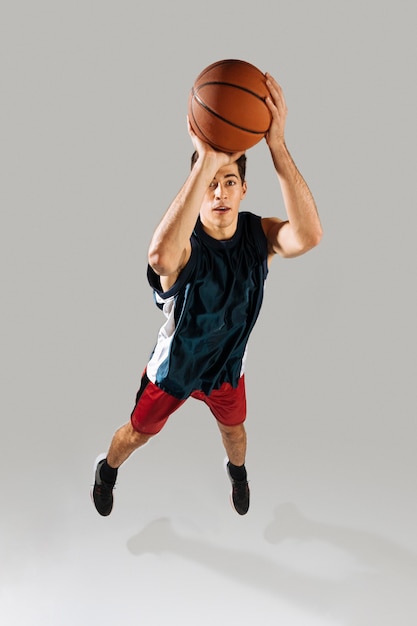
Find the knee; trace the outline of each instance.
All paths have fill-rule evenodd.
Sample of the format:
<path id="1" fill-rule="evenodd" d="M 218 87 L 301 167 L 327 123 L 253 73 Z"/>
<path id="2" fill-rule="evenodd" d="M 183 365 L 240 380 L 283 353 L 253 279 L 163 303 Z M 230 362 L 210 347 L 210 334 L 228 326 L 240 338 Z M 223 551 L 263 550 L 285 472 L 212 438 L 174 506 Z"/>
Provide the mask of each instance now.
<path id="1" fill-rule="evenodd" d="M 132 441 L 138 445 L 139 446 L 145 445 L 154 435 L 152 434 L 143 433 L 136 431 L 132 428 Z"/>
<path id="2" fill-rule="evenodd" d="M 236 426 L 228 426 L 220 425 L 220 429 L 223 437 L 228 441 L 233 442 L 240 442 L 246 440 L 246 432 L 243 424 L 240 424 Z"/>
<path id="3" fill-rule="evenodd" d="M 134 448 L 140 447 L 148 442 L 153 436 L 152 434 L 143 433 L 138 431 L 134 429 L 131 423 L 127 423 L 125 427 L 125 436 L 126 434 L 130 445 Z"/>

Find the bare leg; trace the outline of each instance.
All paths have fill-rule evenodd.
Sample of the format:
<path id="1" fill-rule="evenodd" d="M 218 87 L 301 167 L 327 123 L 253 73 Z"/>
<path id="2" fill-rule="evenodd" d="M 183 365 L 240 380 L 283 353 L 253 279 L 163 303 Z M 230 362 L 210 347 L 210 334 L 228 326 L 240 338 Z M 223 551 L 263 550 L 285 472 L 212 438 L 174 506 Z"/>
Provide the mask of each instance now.
<path id="1" fill-rule="evenodd" d="M 135 450 L 145 444 L 152 436 L 152 435 L 140 433 L 134 430 L 130 422 L 129 422 L 117 430 L 112 439 L 107 456 L 107 461 L 110 466 L 114 468 L 120 467 Z"/>
<path id="2" fill-rule="evenodd" d="M 246 432 L 243 424 L 235 426 L 226 426 L 217 421 L 220 430 L 224 446 L 229 460 L 233 465 L 240 466 L 245 463 L 247 438 L 246 437 Z"/>

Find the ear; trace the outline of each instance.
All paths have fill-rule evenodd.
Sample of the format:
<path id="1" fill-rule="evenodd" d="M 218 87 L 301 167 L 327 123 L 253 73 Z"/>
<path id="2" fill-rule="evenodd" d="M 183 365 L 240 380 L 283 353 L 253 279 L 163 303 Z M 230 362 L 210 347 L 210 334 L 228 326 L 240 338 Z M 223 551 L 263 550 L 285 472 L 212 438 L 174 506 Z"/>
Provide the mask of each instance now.
<path id="1" fill-rule="evenodd" d="M 247 184 L 245 180 L 242 185 L 242 189 L 241 198 L 242 200 L 245 196 L 247 191 Z"/>

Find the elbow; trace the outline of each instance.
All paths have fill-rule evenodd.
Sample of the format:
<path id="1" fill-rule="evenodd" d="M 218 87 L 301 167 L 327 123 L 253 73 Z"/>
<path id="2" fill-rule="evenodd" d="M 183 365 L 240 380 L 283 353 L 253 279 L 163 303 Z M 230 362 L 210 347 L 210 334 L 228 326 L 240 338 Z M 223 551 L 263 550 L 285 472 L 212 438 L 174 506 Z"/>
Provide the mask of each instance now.
<path id="1" fill-rule="evenodd" d="M 170 254 L 166 249 L 162 249 L 158 247 L 150 246 L 148 253 L 148 262 L 150 266 L 158 276 L 167 276 L 172 274 L 176 271 L 178 267 L 178 263 L 175 262 L 176 260 L 173 254 Z"/>
<path id="2" fill-rule="evenodd" d="M 303 242 L 303 246 L 306 251 L 310 250 L 318 246 L 322 239 L 323 235 L 323 231 L 320 223 L 317 223 L 313 229 L 309 230 L 305 235 Z"/>
<path id="3" fill-rule="evenodd" d="M 300 254 L 303 254 L 309 251 L 318 246 L 321 240 L 322 236 L 322 234 L 312 237 L 310 237 L 304 244 L 304 245 L 301 250 Z"/>
<path id="4" fill-rule="evenodd" d="M 156 245 L 152 242 L 148 250 L 148 262 L 152 269 L 159 275 L 163 275 L 164 265 L 164 260 L 162 251 L 160 246 Z"/>
<path id="5" fill-rule="evenodd" d="M 315 232 L 310 232 L 302 237 L 300 237 L 298 241 L 298 245 L 295 246 L 295 250 L 292 254 L 288 255 L 289 257 L 298 256 L 302 255 L 308 252 L 317 246 L 318 246 L 321 241 L 323 234 L 321 227 L 319 227 L 313 231 Z"/>
<path id="6" fill-rule="evenodd" d="M 163 256 L 156 250 L 150 249 L 148 253 L 148 262 L 150 266 L 158 276 L 169 274 L 169 271 L 167 271 L 166 262 Z"/>
<path id="7" fill-rule="evenodd" d="M 322 239 L 323 235 L 323 231 L 320 225 L 310 237 L 310 248 L 314 248 L 314 247 L 318 246 Z"/>
<path id="8" fill-rule="evenodd" d="M 169 245 L 165 242 L 162 244 L 152 242 L 148 250 L 148 262 L 151 268 L 160 276 L 170 276 L 178 273 L 186 264 L 191 254 L 191 247 L 190 243 L 185 249 L 178 245 Z"/>

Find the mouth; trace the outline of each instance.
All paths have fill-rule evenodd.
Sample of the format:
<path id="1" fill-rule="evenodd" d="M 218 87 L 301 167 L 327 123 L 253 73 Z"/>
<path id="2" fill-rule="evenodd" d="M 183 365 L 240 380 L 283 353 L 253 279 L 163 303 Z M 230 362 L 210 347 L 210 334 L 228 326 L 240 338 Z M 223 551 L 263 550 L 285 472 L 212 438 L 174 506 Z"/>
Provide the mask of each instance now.
<path id="1" fill-rule="evenodd" d="M 230 211 L 230 208 L 226 206 L 215 206 L 214 208 L 213 206 L 213 211 L 219 213 L 224 213 Z"/>

